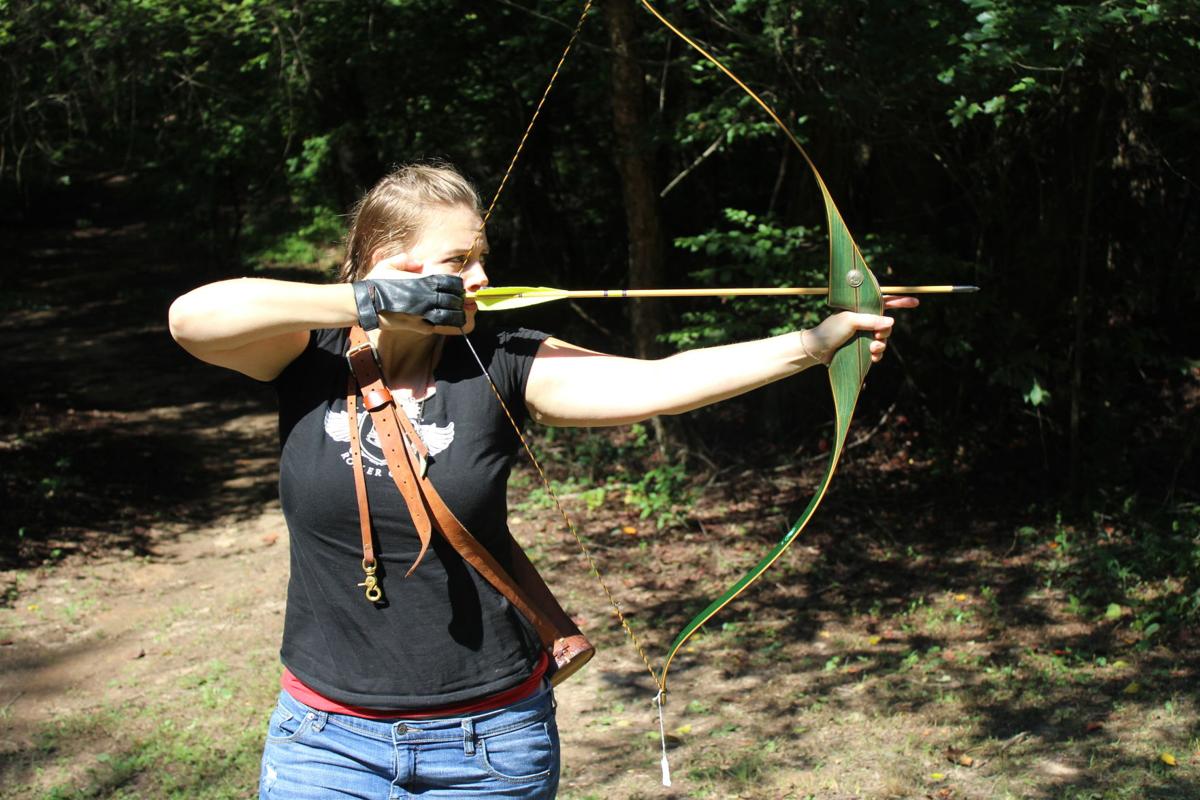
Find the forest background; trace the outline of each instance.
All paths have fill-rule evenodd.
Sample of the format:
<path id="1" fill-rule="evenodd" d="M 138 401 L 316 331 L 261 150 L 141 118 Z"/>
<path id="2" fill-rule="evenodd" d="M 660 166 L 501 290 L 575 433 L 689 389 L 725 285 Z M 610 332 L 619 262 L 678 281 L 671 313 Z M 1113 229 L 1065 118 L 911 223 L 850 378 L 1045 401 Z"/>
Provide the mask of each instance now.
<path id="1" fill-rule="evenodd" d="M 1025 586 L 1086 628 L 1069 648 L 1041 645 L 1086 673 L 1119 660 L 1135 671 L 1154 656 L 1166 702 L 1182 707 L 1169 687 L 1194 677 L 1194 630 L 1200 615 L 1200 346 L 1200 272 L 1200 27 L 1191 2 L 959 0 L 937 3 L 824 0 L 679 1 L 663 9 L 772 103 L 805 143 L 881 283 L 976 283 L 979 295 L 931 299 L 903 317 L 886 361 L 868 376 L 848 457 L 872 468 L 847 472 L 839 503 L 863 516 L 890 509 L 888 542 L 909 559 L 1024 555 Z M 582 6 L 553 0 L 334 2 L 114 0 L 110 2 L 0 2 L 0 215 L 6 252 L 0 305 L 4 310 L 3 536 L 4 610 L 28 610 L 33 587 L 67 562 L 127 549 L 144 557 L 157 547 L 142 514 L 200 494 L 165 487 L 154 459 L 121 478 L 122 439 L 102 430 L 63 432 L 62 417 L 168 406 L 182 390 L 145 380 L 135 400 L 94 361 L 94 344 L 121 328 L 165 340 L 165 304 L 192 285 L 241 274 L 331 280 L 348 208 L 391 165 L 424 158 L 452 161 L 491 196 Z M 774 127 L 740 91 L 628 0 L 596 4 L 489 225 L 492 283 L 579 288 L 824 285 L 826 244 L 820 196 L 810 172 Z M 618 504 L 651 538 L 696 528 L 710 487 L 731 476 L 806 478 L 827 449 L 832 409 L 823 384 L 791 380 L 680 420 L 610 436 L 539 432 L 554 459 L 552 478 L 591 513 Z M 818 304 L 743 298 L 738 300 L 554 303 L 505 318 L 597 349 L 646 355 L 767 335 L 814 323 L 824 312 Z M 1184 797 L 1199 785 L 1154 752 L 1132 777 L 1080 782 L 1097 797 L 1132 779 L 1141 796 Z M 168 343 L 149 346 L 146 369 L 194 375 Z M 1191 707 L 1171 751 L 1200 753 L 1200 728 Z M 198 381 L 193 392 L 237 392 L 269 406 L 252 386 Z M 85 357 L 96 381 L 84 386 L 61 373 Z M 30 629 L 14 615 L 4 644 L 16 647 Z M 777 535 L 750 527 L 749 549 Z M 24 743 L 10 763 L 31 769 Z M 50 341 L 62 356 L 37 354 Z"/>

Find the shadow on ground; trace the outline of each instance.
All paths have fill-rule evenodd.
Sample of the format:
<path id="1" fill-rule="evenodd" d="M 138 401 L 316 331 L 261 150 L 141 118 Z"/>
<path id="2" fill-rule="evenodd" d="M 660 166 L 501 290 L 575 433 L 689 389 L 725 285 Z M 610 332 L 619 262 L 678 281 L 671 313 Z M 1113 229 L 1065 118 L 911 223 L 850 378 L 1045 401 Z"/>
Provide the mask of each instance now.
<path id="1" fill-rule="evenodd" d="M 229 274 L 189 254 L 198 249 L 195 243 L 165 241 L 166 225 L 122 223 L 120 202 L 109 208 L 97 201 L 87 220 L 0 229 L 0 244 L 13 256 L 3 276 L 0 322 L 0 372 L 9 378 L 0 385 L 0 481 L 8 501 L 0 506 L 0 569 L 31 567 L 72 553 L 117 550 L 142 555 L 151 553 L 149 532 L 168 524 L 200 524 L 225 515 L 253 514 L 275 495 L 275 451 L 263 429 L 274 426 L 274 395 L 270 387 L 196 361 L 171 340 L 166 325 L 169 303 L 188 288 Z"/>

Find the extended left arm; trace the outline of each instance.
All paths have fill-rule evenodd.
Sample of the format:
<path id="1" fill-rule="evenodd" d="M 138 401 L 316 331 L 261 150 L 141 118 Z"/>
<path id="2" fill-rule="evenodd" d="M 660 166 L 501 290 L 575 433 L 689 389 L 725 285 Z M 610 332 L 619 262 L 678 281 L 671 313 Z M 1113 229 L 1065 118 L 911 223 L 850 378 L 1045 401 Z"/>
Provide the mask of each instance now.
<path id="1" fill-rule="evenodd" d="M 718 402 L 789 376 L 832 357 L 833 352 L 859 330 L 873 331 L 872 356 L 875 361 L 883 355 L 893 318 L 844 312 L 831 316 L 815 328 L 754 341 L 682 352 L 662 359 L 642 360 L 598 353 L 552 338 L 542 343 L 531 370 L 526 390 L 526 403 L 534 419 L 542 424 L 585 427 L 629 424 L 662 414 L 678 414 Z"/>

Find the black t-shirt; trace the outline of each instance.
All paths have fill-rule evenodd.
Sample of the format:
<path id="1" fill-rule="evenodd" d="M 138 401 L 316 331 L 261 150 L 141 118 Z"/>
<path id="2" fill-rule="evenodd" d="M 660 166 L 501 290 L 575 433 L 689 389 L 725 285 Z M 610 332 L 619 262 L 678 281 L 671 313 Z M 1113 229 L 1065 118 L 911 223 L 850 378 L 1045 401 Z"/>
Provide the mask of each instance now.
<path id="1" fill-rule="evenodd" d="M 384 604 L 371 604 L 363 595 L 362 547 L 350 454 L 345 396 L 349 369 L 346 359 L 347 330 L 315 330 L 305 351 L 277 377 L 281 447 L 280 496 L 290 535 L 291 567 L 281 660 L 301 681 L 327 697 L 346 704 L 378 709 L 425 708 L 478 698 L 515 686 L 530 675 L 540 647 L 535 632 L 507 600 L 471 568 L 435 530 L 428 554 L 409 578 L 404 577 L 419 551 L 419 542 L 407 508 L 389 472 L 368 414 L 359 407 L 363 460 Z M 519 441 L 462 337 L 447 337 L 434 377 L 437 391 L 426 401 L 416 425 L 432 455 L 427 475 L 461 523 L 507 567 L 506 483 Z M 527 419 L 524 391 L 534 355 L 547 334 L 520 330 L 473 334 L 471 341 L 519 425 Z"/>

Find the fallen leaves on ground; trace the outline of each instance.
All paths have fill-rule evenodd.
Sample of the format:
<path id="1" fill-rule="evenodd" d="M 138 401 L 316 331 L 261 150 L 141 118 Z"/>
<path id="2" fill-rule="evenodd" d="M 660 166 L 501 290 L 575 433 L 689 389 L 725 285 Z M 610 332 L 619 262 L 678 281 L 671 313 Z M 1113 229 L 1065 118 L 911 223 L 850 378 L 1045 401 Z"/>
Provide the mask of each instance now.
<path id="1" fill-rule="evenodd" d="M 972 767 L 975 763 L 975 759 L 964 750 L 953 747 L 948 747 L 944 753 L 945 757 L 952 763 L 964 767 Z"/>

